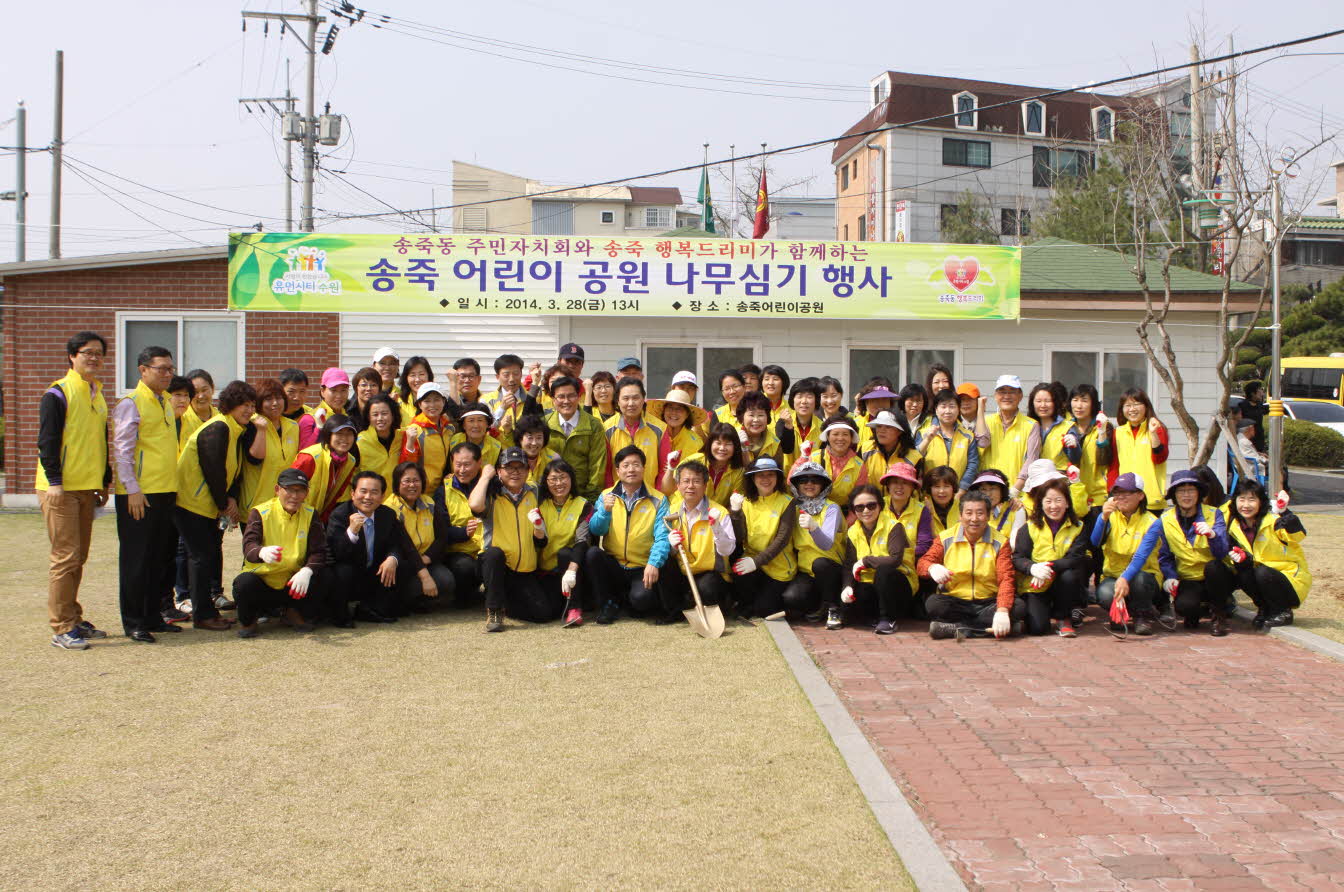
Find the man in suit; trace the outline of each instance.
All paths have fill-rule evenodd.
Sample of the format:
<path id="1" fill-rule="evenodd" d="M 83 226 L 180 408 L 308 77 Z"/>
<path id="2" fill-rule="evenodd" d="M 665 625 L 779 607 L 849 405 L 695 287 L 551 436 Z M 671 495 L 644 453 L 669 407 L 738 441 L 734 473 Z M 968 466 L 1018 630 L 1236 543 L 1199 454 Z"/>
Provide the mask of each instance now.
<path id="1" fill-rule="evenodd" d="M 592 503 L 598 498 L 603 488 L 607 466 L 607 450 L 606 433 L 600 421 L 592 415 L 579 409 L 579 382 L 571 377 L 563 376 L 551 380 L 551 396 L 554 409 L 547 413 L 547 422 L 551 431 L 550 446 L 574 468 L 578 494 Z"/>
<path id="2" fill-rule="evenodd" d="M 334 509 L 329 519 L 326 532 L 333 573 L 332 621 L 339 627 L 353 627 L 348 606 L 350 601 L 359 601 L 359 607 L 354 618 L 365 622 L 390 623 L 408 612 L 402 592 L 411 590 L 404 583 L 419 567 L 418 553 L 393 509 L 383 505 L 384 483 L 382 476 L 374 471 L 362 471 L 354 476 L 351 499 Z"/>

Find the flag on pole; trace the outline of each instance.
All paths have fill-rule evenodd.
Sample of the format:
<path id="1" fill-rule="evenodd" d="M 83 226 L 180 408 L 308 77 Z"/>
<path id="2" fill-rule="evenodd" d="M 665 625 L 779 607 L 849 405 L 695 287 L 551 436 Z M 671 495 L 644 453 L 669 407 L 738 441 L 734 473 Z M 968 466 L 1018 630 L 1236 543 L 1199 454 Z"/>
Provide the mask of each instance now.
<path id="1" fill-rule="evenodd" d="M 712 233 L 716 231 L 710 185 L 707 166 L 702 166 L 702 175 L 697 198 L 698 202 L 702 205 L 701 230 Z"/>
<path id="2" fill-rule="evenodd" d="M 766 171 L 763 164 L 757 193 L 754 225 L 752 239 L 762 239 L 769 230 L 769 208 Z"/>

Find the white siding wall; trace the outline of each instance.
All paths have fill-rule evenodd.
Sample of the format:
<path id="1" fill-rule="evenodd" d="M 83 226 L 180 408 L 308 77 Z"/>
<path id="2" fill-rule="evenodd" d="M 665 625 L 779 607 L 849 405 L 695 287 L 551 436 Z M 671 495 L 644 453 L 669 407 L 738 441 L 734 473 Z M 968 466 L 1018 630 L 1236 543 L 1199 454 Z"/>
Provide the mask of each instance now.
<path id="1" fill-rule="evenodd" d="M 411 355 L 424 355 L 429 359 L 438 381 L 447 382 L 454 361 L 464 357 L 476 358 L 482 368 L 482 391 L 495 390 L 493 364 L 496 357 L 505 353 L 519 354 L 527 364 L 537 361 L 545 368 L 554 362 L 559 350 L 559 317 L 520 315 L 401 315 L 348 313 L 341 316 L 341 366 L 351 374 L 370 363 L 374 351 L 383 345 L 392 346 L 404 361 Z"/>
<path id="2" fill-rule="evenodd" d="M 990 322 L 791 320 L 688 322 L 659 318 L 636 320 L 608 317 L 568 319 L 568 338 L 584 346 L 587 356 L 586 373 L 611 368 L 619 357 L 640 353 L 640 343 L 677 342 L 755 345 L 761 361 L 782 364 L 793 378 L 833 374 L 845 381 L 847 394 L 852 394 L 856 383 L 847 381 L 847 347 L 958 347 L 957 382 L 972 381 L 988 396 L 999 373 L 1019 374 L 1026 389 L 1049 377 L 1049 349 L 1116 351 L 1141 351 L 1134 330 L 1134 314 L 1098 312 L 1084 318 L 1075 313 L 1050 313 L 1048 319 L 1025 318 L 1020 322 Z M 1175 349 L 1182 364 L 1189 408 L 1201 425 L 1213 415 L 1216 378 L 1213 368 L 1218 334 L 1211 314 L 1182 314 L 1172 329 Z M 1172 469 L 1186 465 L 1186 441 L 1171 412 L 1166 390 L 1150 368 L 1148 389 L 1160 416 L 1172 430 Z M 1112 415 L 1115 407 L 1106 405 L 1105 412 Z M 721 370 L 705 370 L 707 378 Z M 701 382 L 714 388 L 713 380 Z"/>

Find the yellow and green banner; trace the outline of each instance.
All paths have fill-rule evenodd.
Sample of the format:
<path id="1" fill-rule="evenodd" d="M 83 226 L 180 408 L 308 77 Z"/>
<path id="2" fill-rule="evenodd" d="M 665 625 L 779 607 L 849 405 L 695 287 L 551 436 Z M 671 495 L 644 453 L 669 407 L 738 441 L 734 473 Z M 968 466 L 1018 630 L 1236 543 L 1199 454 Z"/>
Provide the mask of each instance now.
<path id="1" fill-rule="evenodd" d="M 693 318 L 1016 319 L 1019 314 L 1021 253 L 1017 247 L 873 242 L 817 242 L 664 237 L 642 238 L 513 236 L 461 233 L 448 235 L 245 233 L 230 234 L 229 307 L 234 310 L 277 311 L 501 314 L 622 315 Z"/>

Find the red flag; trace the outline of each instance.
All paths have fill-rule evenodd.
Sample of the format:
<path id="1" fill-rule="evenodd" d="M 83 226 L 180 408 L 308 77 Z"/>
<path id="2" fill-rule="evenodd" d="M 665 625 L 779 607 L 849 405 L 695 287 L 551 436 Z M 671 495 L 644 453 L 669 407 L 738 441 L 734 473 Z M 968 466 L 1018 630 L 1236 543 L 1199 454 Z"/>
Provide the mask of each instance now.
<path id="1" fill-rule="evenodd" d="M 752 239 L 763 239 L 769 228 L 769 205 L 767 191 L 766 171 L 763 166 L 757 194 L 755 218 Z"/>

